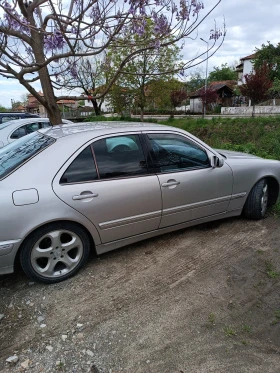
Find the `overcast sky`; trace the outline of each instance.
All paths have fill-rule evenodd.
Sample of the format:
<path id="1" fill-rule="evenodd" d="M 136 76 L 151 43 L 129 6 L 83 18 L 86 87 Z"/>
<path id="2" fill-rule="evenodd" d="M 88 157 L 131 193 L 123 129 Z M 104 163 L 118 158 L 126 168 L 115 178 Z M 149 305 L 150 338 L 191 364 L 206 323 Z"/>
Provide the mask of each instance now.
<path id="1" fill-rule="evenodd" d="M 225 20 L 227 32 L 225 40 L 222 46 L 215 55 L 209 59 L 209 72 L 216 66 L 220 66 L 224 63 L 228 63 L 230 66 L 238 63 L 240 58 L 244 57 L 251 54 L 264 43 L 265 45 L 269 41 L 273 44 L 280 42 L 280 25 L 279 21 L 280 15 L 280 0 L 222 0 L 221 4 L 217 7 L 204 24 L 199 27 L 199 37 L 190 43 L 184 52 L 186 57 L 190 51 L 195 54 L 199 54 L 206 48 L 206 44 L 200 40 L 200 36 L 207 41 L 209 37 L 209 30 L 214 26 L 214 19 L 218 25 L 223 25 L 223 17 Z M 28 92 L 15 80 L 0 78 L 0 105 L 7 107 L 11 107 L 11 99 L 17 100 L 21 100 L 21 96 Z M 204 0 L 205 10 L 214 5 L 216 0 Z M 204 62 L 199 68 L 204 75 L 206 66 Z"/>

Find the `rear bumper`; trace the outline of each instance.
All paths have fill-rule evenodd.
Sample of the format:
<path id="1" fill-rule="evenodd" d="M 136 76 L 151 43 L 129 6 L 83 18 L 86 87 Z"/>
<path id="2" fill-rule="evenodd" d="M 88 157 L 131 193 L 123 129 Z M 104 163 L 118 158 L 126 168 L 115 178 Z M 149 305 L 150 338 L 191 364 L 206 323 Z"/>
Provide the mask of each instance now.
<path id="1" fill-rule="evenodd" d="M 21 243 L 21 240 L 11 240 L 7 241 L 0 241 L 0 275 L 14 272 L 14 264 L 15 258 Z"/>

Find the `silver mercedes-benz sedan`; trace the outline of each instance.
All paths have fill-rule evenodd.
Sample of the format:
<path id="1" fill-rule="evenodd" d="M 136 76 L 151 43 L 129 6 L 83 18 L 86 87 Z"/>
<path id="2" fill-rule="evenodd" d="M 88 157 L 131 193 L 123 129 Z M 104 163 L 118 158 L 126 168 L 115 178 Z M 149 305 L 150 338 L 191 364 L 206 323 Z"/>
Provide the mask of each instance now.
<path id="1" fill-rule="evenodd" d="M 268 207 L 278 200 L 280 179 L 280 162 L 256 157 L 248 154 L 215 150 L 185 131 L 171 127 L 152 124 L 111 122 L 100 123 L 68 124 L 34 132 L 0 149 L 0 275 L 13 272 L 15 262 L 18 258 L 24 271 L 32 279 L 47 283 L 59 282 L 73 275 L 85 264 L 91 250 L 99 254 L 157 235 L 205 222 L 242 214 L 251 219 L 262 219 Z"/>

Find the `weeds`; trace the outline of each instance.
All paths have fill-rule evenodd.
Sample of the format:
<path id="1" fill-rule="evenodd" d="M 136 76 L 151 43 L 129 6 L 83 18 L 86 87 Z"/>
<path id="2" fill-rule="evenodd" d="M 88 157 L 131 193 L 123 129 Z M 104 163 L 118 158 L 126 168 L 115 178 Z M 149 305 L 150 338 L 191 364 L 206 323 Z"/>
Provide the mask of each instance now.
<path id="1" fill-rule="evenodd" d="M 273 215 L 280 218 L 280 202 L 277 203 L 272 207 L 271 212 Z"/>
<path id="2" fill-rule="evenodd" d="M 271 322 L 271 325 L 275 325 L 279 323 L 280 321 L 280 309 L 279 309 L 275 311 L 274 314 L 275 319 Z"/>
<path id="3" fill-rule="evenodd" d="M 229 337 L 236 336 L 237 334 L 236 330 L 230 326 L 225 326 L 223 329 L 225 336 Z"/>
<path id="4" fill-rule="evenodd" d="M 272 279 L 278 278 L 280 275 L 280 273 L 275 270 L 275 268 L 272 263 L 271 260 L 266 260 L 265 263 L 265 271 L 268 277 Z"/>
<path id="5" fill-rule="evenodd" d="M 253 328 L 249 325 L 244 324 L 242 327 L 242 331 L 246 333 L 251 333 L 252 329 Z"/>
<path id="6" fill-rule="evenodd" d="M 214 118 L 211 120 L 199 118 L 190 118 L 174 119 L 171 121 L 162 121 L 163 124 L 166 124 L 186 130 L 197 136 L 213 147 L 250 153 L 265 158 L 280 159 L 280 131 L 279 118 L 275 117 L 263 117 L 261 118 Z"/>

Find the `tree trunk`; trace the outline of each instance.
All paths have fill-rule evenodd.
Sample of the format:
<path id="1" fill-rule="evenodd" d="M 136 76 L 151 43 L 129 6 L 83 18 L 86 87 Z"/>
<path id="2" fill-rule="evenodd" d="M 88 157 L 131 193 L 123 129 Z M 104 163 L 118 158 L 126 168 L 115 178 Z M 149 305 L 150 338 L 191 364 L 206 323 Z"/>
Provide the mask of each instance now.
<path id="1" fill-rule="evenodd" d="M 97 105 L 99 104 L 97 102 L 96 99 L 91 99 L 91 103 L 92 102 L 95 113 L 96 116 L 100 116 L 101 112 L 101 105 Z"/>
<path id="2" fill-rule="evenodd" d="M 140 107 L 140 119 L 142 123 L 144 120 L 144 108 Z"/>
<path id="3" fill-rule="evenodd" d="M 255 105 L 253 105 L 252 112 L 252 117 L 255 117 Z"/>
<path id="4" fill-rule="evenodd" d="M 38 72 L 41 85 L 43 93 L 43 97 L 38 98 L 39 102 L 44 106 L 47 112 L 49 118 L 52 125 L 57 125 L 62 123 L 62 116 L 57 103 L 50 77 L 49 72 L 47 67 L 42 67 Z M 45 59 L 43 47 L 44 43 L 43 38 L 43 33 L 41 34 L 31 28 L 32 48 L 35 57 L 36 63 L 40 64 L 44 63 Z M 35 23 L 33 17 L 31 19 L 31 24 Z"/>

